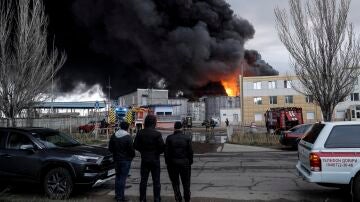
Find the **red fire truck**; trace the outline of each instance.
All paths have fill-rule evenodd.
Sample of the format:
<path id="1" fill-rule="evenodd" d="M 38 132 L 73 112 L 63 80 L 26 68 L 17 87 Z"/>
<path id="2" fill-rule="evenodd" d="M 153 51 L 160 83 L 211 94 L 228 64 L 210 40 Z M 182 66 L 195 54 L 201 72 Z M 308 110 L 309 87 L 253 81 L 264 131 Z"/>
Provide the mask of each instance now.
<path id="1" fill-rule="evenodd" d="M 297 125 L 305 123 L 303 121 L 302 108 L 294 107 L 283 107 L 281 108 L 271 108 L 265 112 L 265 118 L 266 126 L 269 133 L 272 129 L 273 130 L 275 134 L 279 134 L 281 130 L 282 131 L 287 130 Z"/>

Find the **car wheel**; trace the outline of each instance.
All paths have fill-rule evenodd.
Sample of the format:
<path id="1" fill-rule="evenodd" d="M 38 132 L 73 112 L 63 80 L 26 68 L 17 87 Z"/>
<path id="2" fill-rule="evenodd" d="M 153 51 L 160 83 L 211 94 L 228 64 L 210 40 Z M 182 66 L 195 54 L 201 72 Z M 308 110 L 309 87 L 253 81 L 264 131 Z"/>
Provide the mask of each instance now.
<path id="1" fill-rule="evenodd" d="M 85 130 L 81 129 L 79 131 L 81 134 L 85 132 L 83 131 Z"/>
<path id="2" fill-rule="evenodd" d="M 47 196 L 51 199 L 67 199 L 70 195 L 73 189 L 73 183 L 72 178 L 68 170 L 64 168 L 57 168 L 50 170 L 45 176 L 43 182 L 44 189 Z"/>

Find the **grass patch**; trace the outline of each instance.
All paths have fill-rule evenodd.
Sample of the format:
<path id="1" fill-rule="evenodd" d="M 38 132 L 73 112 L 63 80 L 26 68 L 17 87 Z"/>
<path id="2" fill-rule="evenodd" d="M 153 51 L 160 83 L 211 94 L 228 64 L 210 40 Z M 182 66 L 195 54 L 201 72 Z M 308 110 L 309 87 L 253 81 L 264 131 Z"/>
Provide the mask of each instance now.
<path id="1" fill-rule="evenodd" d="M 279 136 L 277 135 L 270 135 L 266 133 L 255 133 L 257 134 L 245 133 L 246 134 L 235 133 L 232 139 L 232 143 L 244 145 L 261 146 L 278 146 L 280 145 L 279 140 Z"/>

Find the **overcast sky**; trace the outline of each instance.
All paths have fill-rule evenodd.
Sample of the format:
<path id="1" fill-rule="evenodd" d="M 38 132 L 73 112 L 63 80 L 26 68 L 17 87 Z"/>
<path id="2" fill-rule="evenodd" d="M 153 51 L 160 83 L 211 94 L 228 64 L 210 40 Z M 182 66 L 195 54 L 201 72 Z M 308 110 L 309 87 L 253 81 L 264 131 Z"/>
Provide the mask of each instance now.
<path id="1" fill-rule="evenodd" d="M 250 21 L 253 25 L 256 31 L 254 38 L 246 43 L 246 48 L 258 50 L 266 61 L 282 74 L 290 71 L 290 57 L 287 51 L 278 38 L 275 26 L 274 8 L 278 6 L 281 8 L 288 8 L 288 0 L 226 0 L 232 7 L 232 8 L 237 15 Z M 357 11 L 360 7 L 360 0 L 352 0 L 349 19 L 355 26 L 357 34 L 360 34 L 360 12 Z"/>

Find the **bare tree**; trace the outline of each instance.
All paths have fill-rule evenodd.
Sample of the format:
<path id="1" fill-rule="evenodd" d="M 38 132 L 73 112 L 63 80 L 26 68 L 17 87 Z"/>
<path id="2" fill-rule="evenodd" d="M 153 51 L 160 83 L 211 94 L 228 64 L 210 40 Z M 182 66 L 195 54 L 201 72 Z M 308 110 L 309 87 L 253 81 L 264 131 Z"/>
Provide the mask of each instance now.
<path id="1" fill-rule="evenodd" d="M 19 115 L 23 109 L 29 108 L 46 95 L 48 95 L 52 80 L 54 76 L 64 63 L 66 59 L 65 53 L 60 54 L 54 47 L 50 48 L 47 45 L 48 36 L 47 31 L 48 20 L 44 12 L 44 6 L 41 0 L 1 0 L 0 3 L 0 110 L 8 120 L 8 126 L 15 126 L 15 117 Z"/>
<path id="2" fill-rule="evenodd" d="M 324 121 L 331 121 L 334 109 L 338 103 L 345 100 L 347 96 L 351 93 L 358 78 L 360 72 L 359 68 L 360 50 L 359 40 L 355 35 L 352 24 L 348 22 L 349 7 L 351 2 L 350 0 L 313 0 L 304 2 L 300 0 L 289 0 L 290 7 L 289 16 L 286 11 L 276 8 L 275 12 L 277 28 L 280 39 L 290 53 L 293 59 L 293 69 L 299 80 L 302 85 L 301 91 L 306 95 L 312 95 L 315 101 L 320 107 L 322 111 Z"/>

